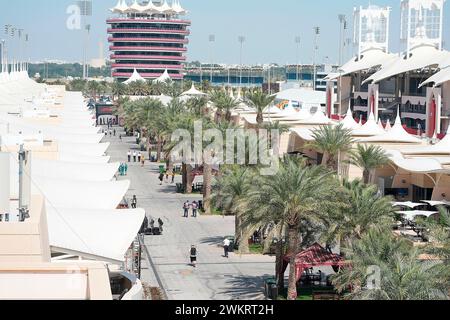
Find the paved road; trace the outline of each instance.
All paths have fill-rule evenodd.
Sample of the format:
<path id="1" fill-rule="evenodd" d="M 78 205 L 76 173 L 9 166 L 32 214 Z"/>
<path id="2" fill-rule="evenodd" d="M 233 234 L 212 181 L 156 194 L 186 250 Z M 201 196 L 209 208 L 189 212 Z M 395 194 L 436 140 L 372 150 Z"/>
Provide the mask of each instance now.
<path id="1" fill-rule="evenodd" d="M 223 258 L 223 249 L 219 246 L 225 236 L 234 235 L 234 217 L 207 216 L 195 218 L 182 218 L 182 205 L 186 199 L 191 201 L 202 199 L 198 196 L 188 196 L 176 194 L 174 185 L 165 183 L 160 187 L 158 177 L 158 165 L 147 163 L 143 169 L 139 164 L 130 163 L 127 178 L 131 180 L 131 186 L 127 197 L 137 196 L 138 206 L 145 209 L 148 217 L 156 221 L 160 217 L 164 222 L 164 232 L 162 236 L 146 236 L 145 243 L 169 299 L 178 300 L 220 300 L 263 299 L 264 278 L 272 276 L 274 269 L 274 257 L 255 255 L 242 256 L 231 254 L 229 259 Z M 137 148 L 134 139 L 125 138 L 121 141 L 116 137 L 108 137 L 103 140 L 111 143 L 108 153 L 114 161 L 125 162 L 127 150 Z M 198 248 L 198 265 L 195 269 L 189 266 L 189 249 L 194 243 Z M 149 269 L 143 272 L 143 281 L 157 286 L 155 274 Z M 181 182 L 181 177 L 177 177 L 176 182 Z"/>

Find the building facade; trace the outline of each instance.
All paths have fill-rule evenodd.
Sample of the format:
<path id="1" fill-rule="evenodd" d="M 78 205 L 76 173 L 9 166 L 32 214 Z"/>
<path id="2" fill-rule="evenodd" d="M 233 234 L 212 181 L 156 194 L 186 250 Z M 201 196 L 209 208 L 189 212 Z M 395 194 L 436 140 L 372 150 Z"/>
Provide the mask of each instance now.
<path id="1" fill-rule="evenodd" d="M 183 79 L 184 65 L 186 58 L 188 39 L 190 32 L 188 28 L 192 23 L 183 17 L 187 12 L 181 6 L 179 2 L 175 1 L 170 5 L 164 0 L 160 2 L 145 1 L 139 4 L 136 0 L 132 5 L 127 5 L 125 1 L 119 0 L 118 5 L 110 10 L 116 16 L 107 20 L 111 56 L 112 64 L 112 76 L 120 81 L 128 80 L 135 70 L 145 79 L 155 79 L 161 76 L 166 70 L 172 79 L 176 80 Z"/>

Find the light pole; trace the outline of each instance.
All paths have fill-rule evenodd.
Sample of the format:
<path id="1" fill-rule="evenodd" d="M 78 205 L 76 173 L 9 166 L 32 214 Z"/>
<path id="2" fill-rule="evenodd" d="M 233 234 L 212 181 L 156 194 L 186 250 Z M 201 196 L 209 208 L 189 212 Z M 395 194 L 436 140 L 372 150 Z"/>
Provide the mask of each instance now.
<path id="1" fill-rule="evenodd" d="M 210 64 L 211 62 L 210 82 L 212 85 L 213 81 L 213 49 L 213 45 L 215 41 L 215 36 L 216 35 L 212 34 L 210 36 L 209 34 L 210 50 Z"/>
<path id="2" fill-rule="evenodd" d="M 344 39 L 343 41 L 344 35 L 344 31 L 346 28 L 346 16 L 342 14 L 339 14 L 338 17 L 340 23 L 340 27 L 339 46 L 339 66 L 342 66 L 342 51 L 343 45 Z"/>
<path id="3" fill-rule="evenodd" d="M 301 40 L 300 36 L 296 36 L 295 38 L 295 42 L 297 46 L 296 65 L 297 63 L 296 72 L 296 81 L 299 82 L 299 63 L 300 45 Z"/>
<path id="4" fill-rule="evenodd" d="M 316 69 L 316 57 L 318 49 L 318 38 L 320 34 L 320 27 L 314 27 L 314 43 L 313 62 L 313 86 L 314 92 L 316 89 L 316 76 L 317 78 Z"/>
<path id="5" fill-rule="evenodd" d="M 242 59 L 243 45 L 245 41 L 245 37 L 244 36 L 240 36 L 239 35 L 238 40 L 240 44 L 240 81 L 239 86 L 242 87 L 242 71 L 243 67 L 242 63 Z"/>

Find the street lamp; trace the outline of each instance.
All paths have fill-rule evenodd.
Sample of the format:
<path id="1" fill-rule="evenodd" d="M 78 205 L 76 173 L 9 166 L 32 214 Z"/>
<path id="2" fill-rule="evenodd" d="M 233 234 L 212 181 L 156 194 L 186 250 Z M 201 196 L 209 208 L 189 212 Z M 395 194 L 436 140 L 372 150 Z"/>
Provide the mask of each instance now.
<path id="1" fill-rule="evenodd" d="M 215 41 L 215 36 L 216 35 L 212 34 L 210 36 L 209 34 L 210 50 L 210 59 L 211 67 L 210 80 L 211 85 L 213 81 L 213 57 L 212 59 L 213 44 Z"/>
<path id="2" fill-rule="evenodd" d="M 240 82 L 239 86 L 242 87 L 242 71 L 243 67 L 242 63 L 242 59 L 243 45 L 245 41 L 246 40 L 244 36 L 240 36 L 239 35 L 238 40 L 240 44 Z"/>
<path id="3" fill-rule="evenodd" d="M 297 46 L 296 65 L 297 63 L 296 72 L 296 81 L 299 82 L 299 53 L 301 40 L 300 36 L 296 36 L 295 38 L 295 42 Z"/>
<path id="4" fill-rule="evenodd" d="M 317 78 L 316 69 L 316 57 L 318 49 L 318 38 L 320 34 L 320 27 L 315 27 L 313 28 L 314 32 L 314 44 L 313 63 L 313 86 L 314 92 L 316 89 L 316 76 Z"/>

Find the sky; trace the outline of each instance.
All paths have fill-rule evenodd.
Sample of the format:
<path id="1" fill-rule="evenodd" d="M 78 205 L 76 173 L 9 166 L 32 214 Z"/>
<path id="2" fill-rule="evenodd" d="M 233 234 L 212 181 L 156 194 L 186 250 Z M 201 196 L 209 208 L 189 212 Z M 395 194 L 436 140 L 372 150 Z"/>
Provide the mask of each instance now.
<path id="1" fill-rule="evenodd" d="M 317 62 L 328 63 L 337 63 L 339 55 L 339 27 L 338 14 L 346 14 L 350 28 L 346 36 L 351 37 L 353 22 L 353 8 L 360 5 L 367 6 L 370 1 L 354 0 L 275 0 L 181 0 L 182 6 L 189 11 L 188 17 L 192 22 L 190 40 L 188 47 L 188 61 L 196 61 L 235 64 L 240 64 L 240 45 L 237 38 L 241 35 L 245 37 L 242 60 L 243 64 L 260 64 L 273 63 L 284 64 L 297 62 L 297 46 L 295 42 L 296 35 L 301 37 L 299 63 L 311 63 L 313 54 L 313 27 L 317 26 L 321 28 Z M 19 46 L 4 34 L 4 25 L 9 24 L 25 30 L 29 35 L 29 42 L 26 48 L 20 50 L 32 61 L 55 60 L 71 62 L 82 61 L 83 53 L 83 38 L 81 30 L 70 30 L 66 25 L 69 16 L 66 12 L 69 6 L 75 4 L 76 0 L 14 0 L 3 6 L 0 12 L 0 40 L 7 38 L 10 53 L 19 54 Z M 112 15 L 108 9 L 116 6 L 117 0 L 93 0 L 93 15 L 90 19 L 91 33 L 88 56 L 94 58 L 99 56 L 99 43 L 104 42 L 104 55 L 108 56 L 107 30 L 106 19 Z M 371 0 L 372 4 L 392 7 L 391 18 L 390 51 L 397 52 L 402 48 L 399 40 L 400 28 L 400 0 Z M 445 21 L 450 21 L 450 3 L 446 3 L 444 15 L 444 48 L 450 49 L 450 25 Z M 209 34 L 215 34 L 216 41 L 211 45 L 208 40 Z M 346 60 L 351 57 L 352 51 L 350 47 L 345 53 Z"/>

